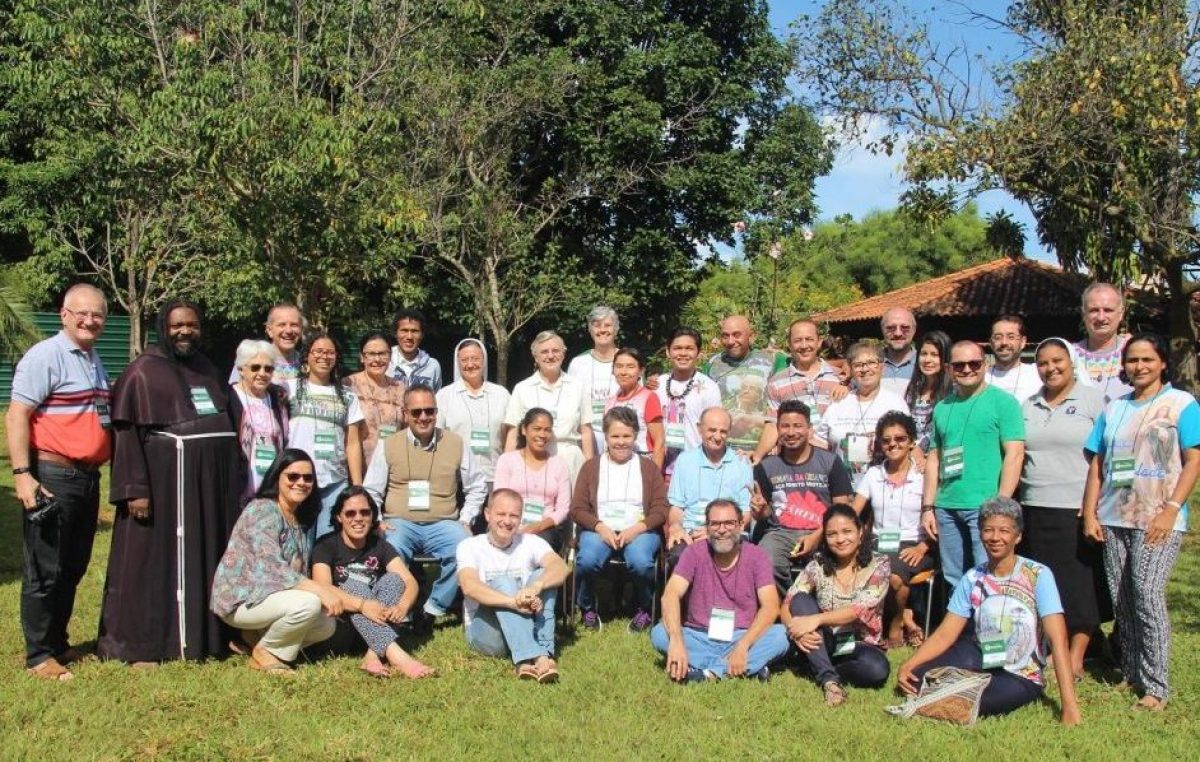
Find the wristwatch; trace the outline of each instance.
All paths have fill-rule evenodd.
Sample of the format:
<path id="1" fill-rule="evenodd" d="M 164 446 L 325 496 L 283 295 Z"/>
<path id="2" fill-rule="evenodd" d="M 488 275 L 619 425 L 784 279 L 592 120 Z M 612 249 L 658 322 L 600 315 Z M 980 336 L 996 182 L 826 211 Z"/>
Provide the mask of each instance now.
<path id="1" fill-rule="evenodd" d="M 31 473 L 31 468 L 27 466 L 23 467 L 17 467 L 12 469 L 12 475 L 18 475 Z"/>

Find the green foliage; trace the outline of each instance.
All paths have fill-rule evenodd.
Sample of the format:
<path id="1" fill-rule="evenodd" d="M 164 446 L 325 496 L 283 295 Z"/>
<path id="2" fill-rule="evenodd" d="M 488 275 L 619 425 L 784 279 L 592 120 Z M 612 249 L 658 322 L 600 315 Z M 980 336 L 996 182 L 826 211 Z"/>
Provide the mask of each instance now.
<path id="1" fill-rule="evenodd" d="M 1190 384 L 1195 381 L 1195 335 L 1187 315 L 1182 270 L 1200 259 L 1200 232 L 1195 225 L 1195 200 L 1200 183 L 1200 72 L 1194 64 L 1200 35 L 1192 7 L 1183 0 L 1080 0 L 1012 2 L 1006 16 L 987 19 L 1024 49 L 1013 60 L 981 65 L 969 50 L 936 45 L 924 24 L 892 0 L 831 0 L 815 20 L 798 59 L 803 80 L 813 84 L 818 107 L 839 115 L 846 126 L 861 133 L 867 125 L 882 124 L 888 133 L 875 146 L 884 150 L 902 137 L 909 140 L 906 169 L 917 201 L 968 196 L 1000 186 L 1033 209 L 1040 240 L 1053 248 L 1065 267 L 1086 268 L 1099 279 L 1128 284 L 1147 278 L 1167 297 L 1174 361 Z"/>

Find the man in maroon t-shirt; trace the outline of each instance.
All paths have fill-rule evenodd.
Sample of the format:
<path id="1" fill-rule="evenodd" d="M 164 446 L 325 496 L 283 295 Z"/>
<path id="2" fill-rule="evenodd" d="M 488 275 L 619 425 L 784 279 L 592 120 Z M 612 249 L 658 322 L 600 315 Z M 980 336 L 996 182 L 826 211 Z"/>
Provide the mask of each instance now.
<path id="1" fill-rule="evenodd" d="M 769 678 L 769 664 L 784 656 L 789 648 L 785 629 L 776 622 L 779 604 L 771 560 L 761 548 L 741 541 L 742 511 L 733 501 L 718 498 L 708 504 L 705 514 L 708 541 L 694 543 L 683 553 L 668 582 L 662 600 L 662 620 L 653 630 L 650 638 L 655 648 L 666 655 L 667 674 L 678 683 L 752 676 L 764 681 Z M 682 611 L 682 600 L 688 598 L 686 616 Z"/>

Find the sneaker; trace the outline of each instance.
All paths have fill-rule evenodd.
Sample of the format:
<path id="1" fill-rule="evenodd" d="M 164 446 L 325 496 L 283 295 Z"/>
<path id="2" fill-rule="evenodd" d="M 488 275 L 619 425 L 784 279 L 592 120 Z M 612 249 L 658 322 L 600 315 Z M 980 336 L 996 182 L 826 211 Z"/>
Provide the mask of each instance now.
<path id="1" fill-rule="evenodd" d="M 705 671 L 695 668 L 689 668 L 686 673 L 683 681 L 682 682 L 686 684 L 707 682 L 708 676 Z"/>
<path id="2" fill-rule="evenodd" d="M 588 630 L 595 631 L 600 631 L 602 628 L 602 622 L 597 612 L 593 608 L 582 612 L 581 622 L 583 627 Z"/>
<path id="3" fill-rule="evenodd" d="M 761 669 L 752 675 L 752 677 L 760 682 L 765 683 L 770 681 L 771 674 L 768 666 L 765 666 Z"/>
<path id="4" fill-rule="evenodd" d="M 639 609 L 630 622 L 628 628 L 630 633 L 639 634 L 649 629 L 653 623 L 650 614 L 644 610 Z"/>

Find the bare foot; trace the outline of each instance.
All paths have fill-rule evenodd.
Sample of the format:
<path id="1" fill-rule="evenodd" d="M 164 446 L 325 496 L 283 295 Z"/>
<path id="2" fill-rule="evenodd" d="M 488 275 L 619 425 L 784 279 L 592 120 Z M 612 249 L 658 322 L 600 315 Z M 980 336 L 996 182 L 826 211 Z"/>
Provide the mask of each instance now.
<path id="1" fill-rule="evenodd" d="M 406 653 L 392 662 L 391 666 L 400 672 L 404 677 L 412 679 L 418 679 L 436 676 L 437 672 L 436 669 L 426 666 Z"/>
<path id="2" fill-rule="evenodd" d="M 360 669 L 372 677 L 383 678 L 387 678 L 391 676 L 391 671 L 382 662 L 374 651 L 369 650 L 360 665 Z"/>

